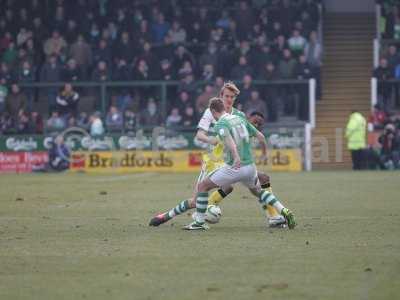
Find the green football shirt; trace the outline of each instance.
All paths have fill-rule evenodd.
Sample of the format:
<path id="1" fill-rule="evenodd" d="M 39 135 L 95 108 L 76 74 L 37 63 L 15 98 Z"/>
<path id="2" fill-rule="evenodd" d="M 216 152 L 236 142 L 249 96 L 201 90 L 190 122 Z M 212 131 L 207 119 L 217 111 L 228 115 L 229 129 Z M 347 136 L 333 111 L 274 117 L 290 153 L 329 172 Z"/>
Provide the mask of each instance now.
<path id="1" fill-rule="evenodd" d="M 257 129 L 244 118 L 240 116 L 234 115 L 224 114 L 217 122 L 214 127 L 216 133 L 225 144 L 225 138 L 230 135 L 236 145 L 241 162 L 242 166 L 248 165 L 254 163 L 250 138 L 256 135 Z M 229 165 L 233 165 L 234 160 L 232 155 L 229 149 L 224 144 L 224 153 L 225 151 L 224 159 L 225 163 Z"/>

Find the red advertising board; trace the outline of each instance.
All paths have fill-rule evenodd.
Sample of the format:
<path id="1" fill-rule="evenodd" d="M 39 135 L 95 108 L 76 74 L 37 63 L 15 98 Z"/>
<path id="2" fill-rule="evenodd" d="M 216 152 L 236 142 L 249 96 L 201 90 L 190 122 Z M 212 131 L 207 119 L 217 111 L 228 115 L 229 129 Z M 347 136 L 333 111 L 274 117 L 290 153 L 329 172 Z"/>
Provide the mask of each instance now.
<path id="1" fill-rule="evenodd" d="M 42 168 L 48 161 L 48 153 L 44 151 L 39 152 L 0 152 L 0 173 L 29 173 L 36 169 Z"/>

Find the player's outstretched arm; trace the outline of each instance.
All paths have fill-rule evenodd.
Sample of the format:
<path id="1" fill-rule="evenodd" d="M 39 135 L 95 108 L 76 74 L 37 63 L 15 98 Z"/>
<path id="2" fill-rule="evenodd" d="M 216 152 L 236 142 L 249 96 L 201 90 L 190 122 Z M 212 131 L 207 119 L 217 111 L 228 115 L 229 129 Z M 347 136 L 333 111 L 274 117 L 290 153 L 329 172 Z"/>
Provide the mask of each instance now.
<path id="1" fill-rule="evenodd" d="M 266 140 L 264 134 L 257 130 L 256 135 L 256 137 L 259 142 L 261 147 L 262 155 L 265 156 L 267 155 L 267 145 Z"/>
<path id="2" fill-rule="evenodd" d="M 218 141 L 216 137 L 208 136 L 206 132 L 202 129 L 198 129 L 198 130 L 196 134 L 196 138 L 200 141 L 208 144 L 215 145 L 219 142 Z"/>

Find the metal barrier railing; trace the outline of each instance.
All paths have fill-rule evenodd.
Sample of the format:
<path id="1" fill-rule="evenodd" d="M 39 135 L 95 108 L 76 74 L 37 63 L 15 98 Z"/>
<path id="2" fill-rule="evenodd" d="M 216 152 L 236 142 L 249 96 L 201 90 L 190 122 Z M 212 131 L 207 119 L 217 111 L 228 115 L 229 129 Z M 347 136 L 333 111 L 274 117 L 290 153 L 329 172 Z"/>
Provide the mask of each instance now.
<path id="1" fill-rule="evenodd" d="M 163 121 L 166 118 L 169 101 L 168 89 L 171 87 L 178 87 L 180 83 L 179 81 L 129 81 L 125 82 L 73 82 L 72 85 L 77 88 L 84 89 L 93 89 L 99 94 L 100 104 L 100 110 L 104 118 L 107 112 L 109 99 L 112 89 L 119 88 L 137 89 L 144 88 L 159 88 L 157 93 L 160 106 L 160 110 Z M 308 94 L 309 107 L 308 112 L 308 119 L 314 128 L 315 122 L 315 94 L 316 84 L 314 79 L 309 80 L 276 80 L 272 81 L 258 80 L 253 80 L 252 84 L 255 88 L 262 89 L 267 89 L 270 87 L 280 88 L 282 90 L 295 89 L 303 86 Z M 51 83 L 47 82 L 38 82 L 36 83 L 19 83 L 20 87 L 26 89 L 33 89 L 60 88 L 66 84 L 66 82 L 55 82 Z M 200 87 L 205 85 L 208 82 L 199 81 L 195 84 Z M 236 83 L 240 85 L 242 81 L 237 81 Z"/>

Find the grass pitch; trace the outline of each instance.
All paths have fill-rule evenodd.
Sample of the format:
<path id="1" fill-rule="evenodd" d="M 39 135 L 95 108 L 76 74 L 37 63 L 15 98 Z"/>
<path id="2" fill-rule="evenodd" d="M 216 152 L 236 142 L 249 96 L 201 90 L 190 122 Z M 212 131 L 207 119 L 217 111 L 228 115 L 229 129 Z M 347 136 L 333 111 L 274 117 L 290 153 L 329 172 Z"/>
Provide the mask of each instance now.
<path id="1" fill-rule="evenodd" d="M 0 299 L 255 299 L 398 299 L 400 291 L 400 173 L 384 172 L 311 172 L 313 173 L 272 174 L 274 192 L 297 215 L 298 227 L 292 231 L 285 229 L 267 229 L 256 199 L 239 186 L 222 204 L 223 218 L 207 232 L 187 232 L 180 229 L 191 220 L 186 214 L 156 229 L 147 226 L 150 217 L 175 205 L 181 200 L 189 196 L 196 174 L 184 175 L 135 174 L 129 175 L 108 175 L 60 174 L 0 175 Z"/>

